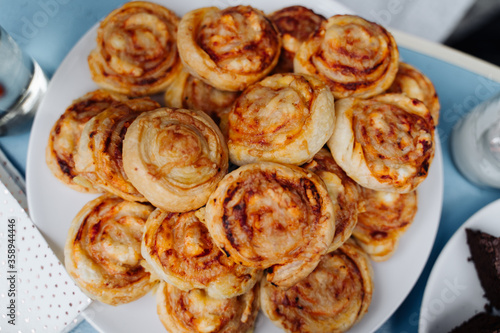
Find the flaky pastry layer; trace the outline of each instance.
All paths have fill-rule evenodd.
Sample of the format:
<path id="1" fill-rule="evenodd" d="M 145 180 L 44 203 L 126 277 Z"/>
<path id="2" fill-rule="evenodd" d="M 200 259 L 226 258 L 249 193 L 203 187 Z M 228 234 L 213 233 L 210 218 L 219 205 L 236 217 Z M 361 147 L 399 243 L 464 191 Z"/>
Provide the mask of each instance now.
<path id="1" fill-rule="evenodd" d="M 267 270 L 267 279 L 277 286 L 290 287 L 306 276 L 314 269 L 332 241 L 335 230 L 334 220 L 335 209 L 324 184 L 318 176 L 299 167 L 268 162 L 261 162 L 243 166 L 228 174 L 219 184 L 208 200 L 206 207 L 206 225 L 217 246 L 235 261 L 244 265 Z"/>
<path id="2" fill-rule="evenodd" d="M 267 281 L 262 280 L 260 293 L 262 310 L 273 323 L 287 332 L 292 333 L 300 332 L 307 333 L 323 332 L 336 333 L 345 332 L 358 322 L 366 313 L 371 302 L 373 291 L 373 274 L 369 259 L 365 252 L 350 239 L 336 250 L 323 256 L 319 264 L 311 274 L 288 290 L 277 288 Z"/>
<path id="3" fill-rule="evenodd" d="M 358 220 L 358 213 L 364 210 L 364 205 L 362 201 L 361 190 L 360 186 L 350 178 L 346 174 L 337 164 L 331 154 L 327 149 L 321 149 L 314 157 L 312 161 L 304 165 L 304 168 L 313 172 L 319 176 L 324 181 L 331 199 L 336 207 L 335 222 L 335 235 L 333 241 L 329 247 L 328 252 L 334 251 L 350 238 Z"/>
<path id="4" fill-rule="evenodd" d="M 219 129 L 210 117 L 201 111 L 182 109 L 160 108 L 153 111 L 141 114 L 130 126 L 126 134 L 123 145 L 123 163 L 124 169 L 130 181 L 145 198 L 155 206 L 169 212 L 184 212 L 199 208 L 204 205 L 218 183 L 227 172 L 228 164 L 228 155 L 226 143 Z"/>
<path id="5" fill-rule="evenodd" d="M 373 260 L 378 262 L 388 260 L 396 251 L 401 237 L 407 230 L 413 221 L 418 208 L 418 200 L 417 191 L 406 193 L 399 193 L 378 191 L 362 188 L 362 197 L 365 203 L 365 211 L 358 215 L 358 223 L 355 228 L 353 234 L 359 244 L 368 254 Z"/>
<path id="6" fill-rule="evenodd" d="M 329 89 L 323 82 L 312 76 L 288 73 L 272 75 L 246 89 L 236 101 L 228 116 L 228 145 L 231 163 L 239 165 L 261 161 L 268 161 L 299 165 L 308 161 L 322 148 L 333 133 L 335 116 L 334 109 L 334 99 Z"/>
<path id="7" fill-rule="evenodd" d="M 54 124 L 51 130 L 46 150 L 46 162 L 53 175 L 63 183 L 73 189 L 85 193 L 98 193 L 103 191 L 96 188 L 89 182 L 82 183 L 74 180 L 79 174 L 76 169 L 74 159 L 78 149 L 78 144 L 85 124 L 93 117 L 112 105 L 115 105 L 128 100 L 126 96 L 104 90 L 94 90 L 75 100 L 71 104 Z"/>
<path id="8" fill-rule="evenodd" d="M 140 264 L 141 258 L 140 246 L 143 228 L 148 217 L 154 208 L 146 204 L 125 201 L 121 198 L 106 194 L 87 203 L 75 217 L 71 223 L 64 249 L 65 265 L 67 271 L 81 289 L 91 298 L 112 305 L 117 305 L 131 302 L 141 297 L 151 290 L 155 283 L 150 278 L 150 274 L 144 270 Z"/>
<path id="9" fill-rule="evenodd" d="M 149 217 L 145 226 L 141 249 L 144 258 L 160 278 L 182 290 L 187 291 L 194 289 L 205 289 L 211 298 L 231 298 L 248 292 L 256 283 L 261 276 L 261 271 L 237 264 L 223 253 L 214 243 L 204 223 L 198 218 L 198 214 L 203 214 L 203 210 L 193 211 L 182 213 L 169 213 L 157 209 Z"/>
<path id="10" fill-rule="evenodd" d="M 364 187 L 370 188 L 375 190 L 404 193 L 416 189 L 427 176 L 435 152 L 434 131 L 434 125 L 429 111 L 421 101 L 413 99 L 401 94 L 385 94 L 366 100 L 351 98 L 342 99 L 336 102 L 336 123 L 334 133 L 328 142 L 328 146 L 335 160 L 348 176 Z"/>
<path id="11" fill-rule="evenodd" d="M 171 332 L 182 333 L 250 333 L 252 332 L 259 309 L 259 288 L 257 284 L 245 294 L 227 299 L 215 299 L 210 297 L 204 290 L 196 289 L 189 291 L 183 291 L 163 281 L 157 291 L 157 311 L 159 318 L 166 329 Z"/>
<path id="12" fill-rule="evenodd" d="M 294 72 L 316 75 L 330 87 L 335 98 L 344 98 L 349 97 L 368 98 L 379 94 L 389 88 L 395 78 L 399 61 L 399 52 L 393 36 L 381 26 L 357 16 L 349 15 L 335 15 L 324 22 L 318 30 L 306 41 L 302 43 L 294 59 Z"/>
<path id="13" fill-rule="evenodd" d="M 111 12 L 101 23 L 97 31 L 96 47 L 89 55 L 88 62 L 92 78 L 101 87 L 125 94 L 137 96 L 154 94 L 165 89 L 181 69 L 181 63 L 177 49 L 177 26 L 180 20 L 172 11 L 158 4 L 141 1 L 134 1 L 125 4 L 121 7 Z"/>
<path id="14" fill-rule="evenodd" d="M 241 91 L 251 84 L 256 82 L 263 78 L 274 68 L 278 61 L 281 48 L 281 39 L 276 27 L 261 11 L 249 6 L 236 6 L 226 8 L 221 10 L 215 7 L 208 7 L 196 9 L 184 15 L 179 23 L 178 34 L 178 40 L 179 54 L 185 67 L 192 75 L 221 90 L 234 91 Z"/>
<path id="15" fill-rule="evenodd" d="M 398 71 L 394 81 L 387 92 L 394 93 L 402 93 L 412 98 L 420 99 L 425 104 L 432 116 L 435 126 L 437 126 L 439 122 L 440 105 L 437 93 L 431 80 L 415 67 L 406 63 L 400 62 Z"/>
<path id="16" fill-rule="evenodd" d="M 148 201 L 136 189 L 128 179 L 123 167 L 122 149 L 124 138 L 129 126 L 140 113 L 158 108 L 160 105 L 149 98 L 139 98 L 130 100 L 109 107 L 88 121 L 84 126 L 79 143 L 77 153 L 75 157 L 75 166 L 77 171 L 83 177 L 95 186 L 128 200 L 133 201 Z"/>

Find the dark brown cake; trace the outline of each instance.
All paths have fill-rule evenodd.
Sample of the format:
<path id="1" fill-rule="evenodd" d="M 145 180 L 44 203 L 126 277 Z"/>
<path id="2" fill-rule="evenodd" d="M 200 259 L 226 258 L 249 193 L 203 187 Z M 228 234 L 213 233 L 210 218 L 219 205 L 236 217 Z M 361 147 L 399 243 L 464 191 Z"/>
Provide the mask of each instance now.
<path id="1" fill-rule="evenodd" d="M 500 238 L 488 234 L 479 230 L 466 229 L 467 241 L 470 251 L 472 260 L 478 275 L 481 285 L 485 293 L 485 296 L 493 307 L 500 309 Z"/>
<path id="2" fill-rule="evenodd" d="M 500 317 L 496 316 L 483 312 L 477 314 L 459 326 L 455 328 L 448 333 L 500 333 Z"/>

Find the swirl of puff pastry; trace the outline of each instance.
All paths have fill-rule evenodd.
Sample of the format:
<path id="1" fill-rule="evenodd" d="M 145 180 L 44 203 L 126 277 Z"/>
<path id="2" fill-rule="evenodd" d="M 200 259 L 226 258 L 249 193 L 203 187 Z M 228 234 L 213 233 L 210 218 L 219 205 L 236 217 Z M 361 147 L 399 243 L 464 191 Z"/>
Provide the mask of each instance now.
<path id="1" fill-rule="evenodd" d="M 210 297 L 217 298 L 231 298 L 245 293 L 253 287 L 261 275 L 259 270 L 243 266 L 235 263 L 221 251 L 214 243 L 204 223 L 198 218 L 197 214 L 204 214 L 200 210 L 181 213 L 164 212 L 157 208 L 149 217 L 146 223 L 141 248 L 142 255 L 153 270 L 160 278 L 182 290 L 186 291 L 194 289 L 205 289 Z"/>
<path id="2" fill-rule="evenodd" d="M 312 161 L 302 166 L 313 172 L 319 176 L 324 181 L 331 199 L 334 204 L 337 208 L 335 216 L 335 236 L 329 248 L 328 252 L 334 251 L 350 238 L 358 220 L 358 213 L 363 210 L 361 199 L 361 189 L 359 185 L 346 175 L 346 174 L 338 165 L 333 158 L 330 152 L 326 149 L 321 149 L 314 157 Z"/>
<path id="3" fill-rule="evenodd" d="M 75 163 L 74 159 L 78 149 L 78 145 L 84 126 L 90 119 L 110 106 L 115 105 L 128 100 L 127 96 L 98 89 L 88 93 L 72 102 L 52 127 L 46 149 L 46 162 L 53 175 L 63 183 L 73 189 L 85 193 L 97 193 L 102 192 L 100 189 L 96 188 L 89 182 L 82 181 L 75 167 Z"/>
<path id="4" fill-rule="evenodd" d="M 166 106 L 174 108 L 183 108 L 188 109 L 201 110 L 208 114 L 218 125 L 222 116 L 230 110 L 236 99 L 240 94 L 239 92 L 223 91 L 218 89 L 191 75 L 184 69 L 183 69 L 166 90 L 164 95 Z"/>
<path id="5" fill-rule="evenodd" d="M 306 41 L 320 26 L 326 19 L 321 15 L 317 14 L 310 9 L 305 7 L 296 5 L 283 8 L 270 14 L 269 17 L 276 26 L 277 27 L 282 39 L 282 48 L 279 61 L 273 71 L 277 73 L 293 72 L 293 60 L 302 42 Z"/>
<path id="6" fill-rule="evenodd" d="M 181 63 L 177 48 L 177 27 L 180 19 L 170 10 L 160 5 L 149 2 L 133 1 L 111 12 L 101 23 L 97 33 L 97 47 L 89 54 L 88 61 L 92 78 L 100 86 L 123 94 L 137 96 L 153 94 L 164 90 L 181 69 Z"/>
<path id="7" fill-rule="evenodd" d="M 75 217 L 71 223 L 65 245 L 64 252 L 66 269 L 77 284 L 89 297 L 111 305 L 117 305 L 131 302 L 145 295 L 155 284 L 149 273 L 144 270 L 140 263 L 142 259 L 140 247 L 143 230 L 146 220 L 154 208 L 147 204 L 127 201 L 109 194 L 104 194 L 86 204 Z"/>
<path id="8" fill-rule="evenodd" d="M 230 159 L 232 163 L 239 165 L 261 161 L 267 161 L 298 165 L 309 161 L 322 148 L 333 133 L 335 118 L 333 97 L 327 86 L 321 81 L 313 76 L 288 73 L 272 75 L 249 87 L 244 92 L 236 101 L 228 116 L 228 146 Z"/>
<path id="9" fill-rule="evenodd" d="M 417 99 L 413 99 L 401 94 L 384 94 L 368 100 L 353 98 L 348 98 L 337 101 L 335 106 L 336 112 L 336 124 L 334 133 L 327 144 L 335 160 L 348 176 L 362 186 L 376 190 L 402 193 L 414 190 L 427 176 L 429 167 L 432 161 L 435 149 L 434 136 L 434 127 L 431 115 L 423 103 Z"/>
<path id="10" fill-rule="evenodd" d="M 135 201 L 147 201 L 135 188 L 129 180 L 124 170 L 123 165 L 122 151 L 124 138 L 128 128 L 134 119 L 142 112 L 152 110 L 161 106 L 158 103 L 148 98 L 140 98 L 131 100 L 110 107 L 100 113 L 87 122 L 82 132 L 75 161 L 76 170 L 85 178 L 95 186 L 121 197 L 126 200 Z"/>
<path id="11" fill-rule="evenodd" d="M 431 114 L 435 125 L 437 126 L 439 121 L 440 105 L 438 96 L 434 86 L 430 79 L 412 65 L 406 63 L 400 62 L 398 71 L 395 79 L 387 92 L 392 93 L 402 93 L 411 98 L 415 98 L 421 100 L 426 106 Z"/>
<path id="12" fill-rule="evenodd" d="M 364 249 L 373 260 L 379 262 L 387 260 L 393 255 L 397 248 L 400 238 L 403 234 L 410 226 L 413 221 L 418 208 L 417 191 L 406 193 L 400 193 L 377 191 L 365 188 L 362 188 L 362 196 L 366 206 L 364 211 L 358 215 L 358 223 L 352 234 L 356 239 L 358 244 Z"/>
<path id="13" fill-rule="evenodd" d="M 372 268 L 368 257 L 365 252 L 350 239 L 335 251 L 324 255 L 315 270 L 306 278 L 287 290 L 276 287 L 262 279 L 260 293 L 262 310 L 275 325 L 290 333 L 300 332 L 307 333 L 321 332 L 338 333 L 347 331 L 365 315 L 371 302 L 373 291 L 373 278 Z"/>
<path id="14" fill-rule="evenodd" d="M 330 88 L 335 98 L 344 98 L 349 97 L 368 98 L 379 94 L 389 88 L 398 72 L 399 52 L 395 41 L 392 35 L 380 25 L 367 21 L 360 17 L 349 15 L 335 15 L 324 22 L 318 30 L 306 41 L 302 43 L 294 59 L 294 72 L 318 75 Z"/>
<path id="15" fill-rule="evenodd" d="M 221 10 L 215 7 L 208 7 L 196 9 L 184 15 L 179 23 L 178 32 L 178 46 L 181 59 L 186 68 L 192 75 L 221 90 L 234 91 L 241 91 L 251 84 L 256 82 L 263 78 L 274 68 L 278 61 L 281 48 L 281 39 L 276 27 L 261 11 L 249 6 L 235 6 Z"/>
<path id="16" fill-rule="evenodd" d="M 161 108 L 156 110 L 142 114 L 131 125 L 125 136 L 123 148 L 123 161 L 126 174 L 138 191 L 155 206 L 165 211 L 172 212 L 184 212 L 199 208 L 205 204 L 209 196 L 226 173 L 228 168 L 228 155 L 226 143 L 218 127 L 208 115 L 201 111 L 182 109 Z"/>
<path id="17" fill-rule="evenodd" d="M 270 162 L 262 162 L 243 166 L 228 174 L 220 183 L 206 204 L 206 224 L 209 231 L 218 247 L 234 260 L 246 266 L 268 270 L 267 279 L 274 284 L 285 288 L 290 287 L 313 271 L 320 259 L 321 255 L 325 254 L 332 241 L 335 231 L 334 219 L 335 208 L 328 194 L 327 188 L 318 176 L 299 167 L 290 165 L 288 166 Z"/>
<path id="18" fill-rule="evenodd" d="M 156 293 L 157 305 L 157 312 L 160 320 L 166 329 L 171 332 L 182 333 L 251 333 L 260 307 L 259 302 L 259 284 L 257 284 L 245 294 L 227 299 L 218 299 L 210 297 L 204 289 L 196 289 L 188 291 L 184 291 L 162 281 Z"/>

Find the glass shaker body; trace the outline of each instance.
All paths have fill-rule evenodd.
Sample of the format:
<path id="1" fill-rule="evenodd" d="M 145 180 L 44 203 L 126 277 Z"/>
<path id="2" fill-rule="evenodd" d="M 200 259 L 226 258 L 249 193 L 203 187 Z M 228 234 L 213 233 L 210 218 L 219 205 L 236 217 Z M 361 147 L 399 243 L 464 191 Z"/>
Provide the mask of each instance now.
<path id="1" fill-rule="evenodd" d="M 456 166 L 462 174 L 474 184 L 485 187 L 489 187 L 500 188 L 500 93 L 495 96 L 480 104 L 473 109 L 463 118 L 457 123 L 453 129 L 451 139 L 451 149 L 454 161 Z"/>

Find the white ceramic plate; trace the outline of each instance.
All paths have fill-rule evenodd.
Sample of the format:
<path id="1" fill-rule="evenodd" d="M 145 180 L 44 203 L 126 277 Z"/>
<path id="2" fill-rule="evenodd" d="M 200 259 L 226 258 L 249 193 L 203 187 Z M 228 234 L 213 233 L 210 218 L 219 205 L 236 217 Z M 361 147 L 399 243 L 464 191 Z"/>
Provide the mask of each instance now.
<path id="1" fill-rule="evenodd" d="M 46 96 L 37 113 L 30 139 L 27 164 L 27 184 L 28 200 L 31 216 L 59 258 L 63 260 L 63 249 L 69 224 L 83 205 L 96 196 L 76 192 L 63 185 L 53 177 L 45 163 L 44 152 L 51 127 L 65 109 L 75 99 L 97 88 L 91 79 L 87 63 L 87 56 L 95 44 L 96 25 L 76 45 L 62 63 L 51 80 Z M 412 226 L 402 239 L 397 253 L 387 262 L 374 265 L 375 290 L 369 312 L 350 332 L 373 332 L 388 319 L 406 297 L 420 275 L 432 248 L 440 219 L 443 191 L 443 168 L 440 144 L 438 140 L 435 158 L 430 170 L 428 178 L 419 189 L 419 209 Z M 151 294 L 130 304 L 114 307 L 95 302 L 83 313 L 84 317 L 102 332 L 160 332 L 164 330 L 156 314 L 155 300 Z M 308 3 L 308 7 L 327 17 L 341 13 L 351 12 L 331 0 L 323 0 L 312 3 Z M 192 9 L 209 5 L 206 1 L 165 1 L 159 2 L 181 15 Z M 267 12 L 295 4 L 292 0 L 256 0 L 248 3 Z M 282 332 L 261 314 L 256 325 L 256 333 Z M 233 0 L 218 0 L 211 3 L 221 7 L 235 4 Z"/>
<path id="2" fill-rule="evenodd" d="M 453 235 L 443 249 L 435 263 L 426 285 L 421 307 L 419 327 L 419 333 L 448 332 L 452 329 L 479 312 L 484 311 L 484 305 L 489 302 L 483 297 L 484 293 L 479 280 L 473 263 L 469 261 L 470 253 L 466 238 L 465 228 L 477 229 L 498 237 L 500 233 L 500 200 L 496 200 L 480 210 L 467 220 Z"/>

